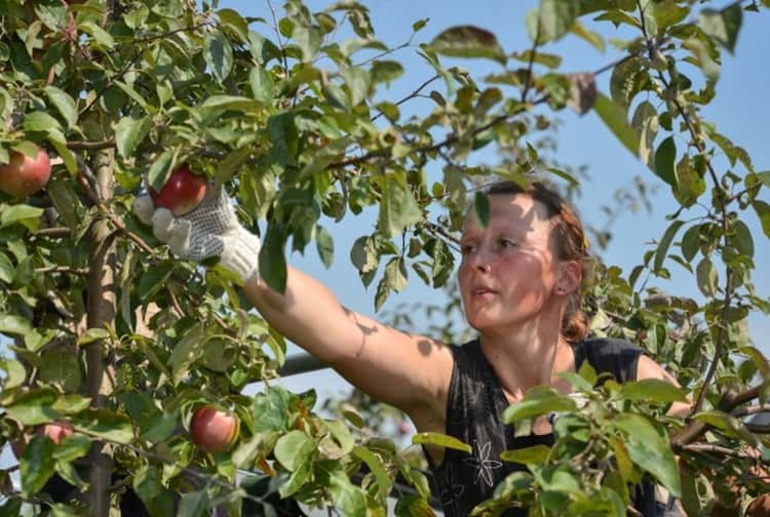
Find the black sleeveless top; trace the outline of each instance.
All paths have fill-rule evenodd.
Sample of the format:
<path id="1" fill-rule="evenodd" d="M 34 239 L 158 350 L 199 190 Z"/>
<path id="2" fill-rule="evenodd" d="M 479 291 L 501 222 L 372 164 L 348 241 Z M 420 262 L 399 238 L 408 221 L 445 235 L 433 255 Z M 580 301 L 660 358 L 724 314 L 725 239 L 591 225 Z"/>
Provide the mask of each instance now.
<path id="1" fill-rule="evenodd" d="M 526 448 L 540 444 L 551 446 L 554 442 L 553 434 L 514 437 L 514 428 L 503 423 L 502 413 L 509 405 L 498 378 L 483 353 L 478 339 L 461 346 L 451 345 L 454 361 L 454 366 L 448 396 L 446 422 L 446 433 L 472 446 L 472 453 L 446 448 L 442 464 L 436 467 L 427 454 L 432 473 L 433 492 L 439 499 L 446 517 L 466 517 L 475 506 L 493 496 L 494 487 L 513 472 L 526 470 L 525 465 L 500 461 L 502 451 Z M 598 375 L 609 372 L 618 383 L 635 380 L 638 360 L 643 350 L 625 341 L 605 338 L 591 338 L 573 345 L 576 372 L 585 360 L 592 365 Z M 647 517 L 655 514 L 654 485 L 644 482 L 632 490 L 634 507 Z M 505 517 L 528 515 L 527 509 L 516 508 L 504 512 Z"/>

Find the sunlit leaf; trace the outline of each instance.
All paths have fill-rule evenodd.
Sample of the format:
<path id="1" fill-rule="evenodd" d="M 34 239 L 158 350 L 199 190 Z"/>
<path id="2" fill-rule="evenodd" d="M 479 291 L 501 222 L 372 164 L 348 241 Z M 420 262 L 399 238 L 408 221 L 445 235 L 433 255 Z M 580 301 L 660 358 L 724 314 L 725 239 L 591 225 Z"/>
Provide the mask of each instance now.
<path id="1" fill-rule="evenodd" d="M 466 452 L 470 453 L 472 450 L 471 446 L 453 437 L 444 434 L 431 432 L 421 432 L 412 436 L 412 443 L 419 445 L 432 445 Z"/>
<path id="2" fill-rule="evenodd" d="M 524 465 L 535 464 L 541 464 L 546 461 L 551 451 L 550 447 L 543 445 L 537 445 L 521 449 L 509 450 L 502 452 L 500 456 L 502 460 L 517 463 Z"/>
<path id="3" fill-rule="evenodd" d="M 76 104 L 72 97 L 66 92 L 54 86 L 46 86 L 46 94 L 53 105 L 62 116 L 67 124 L 67 127 L 70 128 L 76 124 L 78 117 L 78 113 Z"/>
<path id="4" fill-rule="evenodd" d="M 152 122 L 149 117 L 144 117 L 137 119 L 127 117 L 120 119 L 114 126 L 117 151 L 120 156 L 126 159 L 130 157 L 149 132 Z"/>
<path id="5" fill-rule="evenodd" d="M 312 453 L 316 450 L 316 444 L 312 438 L 304 432 L 295 430 L 283 435 L 276 444 L 274 451 L 276 459 L 289 471 L 294 471 L 299 468 L 301 464 L 308 462 Z"/>
<path id="6" fill-rule="evenodd" d="M 600 118 L 622 144 L 634 155 L 638 155 L 639 142 L 636 133 L 627 121 L 625 109 L 614 102 L 606 96 L 599 94 L 594 105 L 594 110 Z"/>
<path id="7" fill-rule="evenodd" d="M 667 437 L 643 416 L 625 413 L 616 416 L 613 420 L 611 425 L 623 432 L 625 437 L 625 445 L 632 461 L 653 475 L 675 496 L 681 496 L 681 488 L 678 465 L 675 457 L 669 446 Z"/>
<path id="8" fill-rule="evenodd" d="M 219 82 L 223 82 L 227 78 L 231 71 L 233 66 L 233 50 L 232 45 L 228 38 L 220 32 L 214 32 L 208 34 L 204 40 L 203 49 L 203 56 L 207 64 L 214 76 Z"/>
<path id="9" fill-rule="evenodd" d="M 529 37 L 533 43 L 542 44 L 560 39 L 571 30 L 579 13 L 579 2 L 571 0 L 540 0 L 539 8 L 531 10 L 526 14 L 526 24 Z"/>

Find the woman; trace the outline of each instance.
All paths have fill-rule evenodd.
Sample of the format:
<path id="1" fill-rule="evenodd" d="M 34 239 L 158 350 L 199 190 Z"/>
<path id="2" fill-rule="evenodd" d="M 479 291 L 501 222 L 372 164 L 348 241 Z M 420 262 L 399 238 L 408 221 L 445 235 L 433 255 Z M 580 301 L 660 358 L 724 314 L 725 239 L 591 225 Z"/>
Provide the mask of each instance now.
<path id="1" fill-rule="evenodd" d="M 424 336 L 407 334 L 343 307 L 325 285 L 289 266 L 285 294 L 274 292 L 258 276 L 259 239 L 239 224 L 225 195 L 210 193 L 210 198 L 188 216 L 175 219 L 167 209 L 155 210 L 147 196 L 137 199 L 135 211 L 178 256 L 198 261 L 220 255 L 222 264 L 243 276 L 245 295 L 271 325 L 296 344 L 334 368 L 351 383 L 378 400 L 400 408 L 409 415 L 418 431 L 450 434 L 474 447 L 471 455 L 428 445 L 425 450 L 434 475 L 435 489 L 447 516 L 466 516 L 475 505 L 492 496 L 494 486 L 520 465 L 498 461 L 501 451 L 552 441 L 550 424 L 544 419 L 535 422 L 531 436 L 516 440 L 510 428 L 502 424 L 502 411 L 535 385 L 549 385 L 567 394 L 571 386 L 558 375 L 562 372 L 573 372 L 587 359 L 599 372 L 608 371 L 621 381 L 654 378 L 675 382 L 660 366 L 629 343 L 610 340 L 585 341 L 588 320 L 579 310 L 579 294 L 588 259 L 587 242 L 580 222 L 566 202 L 539 182 L 524 188 L 512 183 L 498 183 L 489 188 L 490 218 L 486 227 L 470 212 L 461 239 L 462 260 L 459 269 L 459 287 L 468 323 L 478 332 L 478 339 L 462 346 L 449 345 Z M 646 514 L 654 501 L 649 494 L 641 494 L 634 504 Z"/>

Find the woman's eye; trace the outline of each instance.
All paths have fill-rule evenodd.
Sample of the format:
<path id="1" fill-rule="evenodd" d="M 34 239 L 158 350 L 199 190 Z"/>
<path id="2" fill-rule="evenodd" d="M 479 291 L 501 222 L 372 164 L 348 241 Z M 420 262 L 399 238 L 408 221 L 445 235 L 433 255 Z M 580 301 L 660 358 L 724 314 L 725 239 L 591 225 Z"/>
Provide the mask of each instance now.
<path id="1" fill-rule="evenodd" d="M 507 239 L 499 239 L 498 244 L 502 249 L 511 248 L 512 248 L 516 247 L 516 243 L 514 241 Z"/>
<path id="2" fill-rule="evenodd" d="M 471 244 L 461 244 L 460 248 L 462 255 L 466 255 L 470 253 L 475 249 L 475 245 Z"/>

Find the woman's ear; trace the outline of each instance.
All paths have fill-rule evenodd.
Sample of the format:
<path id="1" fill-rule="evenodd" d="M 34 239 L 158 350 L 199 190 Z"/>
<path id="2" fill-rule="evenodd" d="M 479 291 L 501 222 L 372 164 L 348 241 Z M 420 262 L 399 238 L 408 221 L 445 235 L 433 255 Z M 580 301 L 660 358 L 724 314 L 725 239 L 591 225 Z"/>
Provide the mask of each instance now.
<path id="1" fill-rule="evenodd" d="M 562 262 L 559 266 L 559 277 L 554 287 L 555 292 L 559 295 L 563 296 L 572 294 L 579 289 L 582 279 L 582 269 L 580 263 L 573 260 Z"/>

